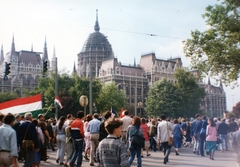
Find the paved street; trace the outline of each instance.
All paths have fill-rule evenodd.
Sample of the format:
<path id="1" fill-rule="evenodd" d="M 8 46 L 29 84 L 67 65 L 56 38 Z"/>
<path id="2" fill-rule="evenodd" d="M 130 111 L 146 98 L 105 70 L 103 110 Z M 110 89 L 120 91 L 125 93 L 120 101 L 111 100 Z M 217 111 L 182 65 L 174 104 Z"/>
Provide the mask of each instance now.
<path id="1" fill-rule="evenodd" d="M 180 151 L 180 156 L 176 156 L 174 151 L 173 149 L 171 155 L 170 153 L 170 157 L 169 161 L 171 161 L 165 165 L 163 163 L 163 154 L 162 152 L 158 152 L 154 153 L 155 152 L 150 151 L 151 155 L 150 157 L 146 157 L 142 158 L 142 166 L 145 167 L 154 167 L 165 166 L 192 167 L 234 167 L 236 166 L 235 159 L 235 154 L 232 150 L 225 152 L 216 151 L 215 156 L 215 160 L 210 160 L 209 157 L 204 157 L 198 156 L 192 153 L 192 149 L 190 148 L 182 148 Z M 56 155 L 56 151 L 54 152 L 50 150 L 48 150 L 48 155 L 51 157 L 45 162 L 41 162 L 40 166 L 47 166 L 56 167 L 61 166 L 56 164 L 55 159 Z M 90 166 L 88 162 L 84 159 L 83 162 L 82 167 L 88 167 Z M 136 167 L 137 166 L 136 161 L 136 157 L 132 166 L 132 167 Z"/>

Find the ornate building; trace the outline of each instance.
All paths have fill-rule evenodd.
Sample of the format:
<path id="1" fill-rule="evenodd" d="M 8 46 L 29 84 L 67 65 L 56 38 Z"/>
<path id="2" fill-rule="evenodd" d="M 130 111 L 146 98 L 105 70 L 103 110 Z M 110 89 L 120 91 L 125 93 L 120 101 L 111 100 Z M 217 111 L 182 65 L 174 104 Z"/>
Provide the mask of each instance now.
<path id="1" fill-rule="evenodd" d="M 10 91 L 15 91 L 21 98 L 24 94 L 23 90 L 26 89 L 30 90 L 37 86 L 40 75 L 42 75 L 42 60 L 47 60 L 48 62 L 48 69 L 51 69 L 50 68 L 47 49 L 46 40 L 45 41 L 42 58 L 41 57 L 42 52 L 34 52 L 32 47 L 31 51 L 24 51 L 26 50 L 16 51 L 15 49 L 15 45 L 14 38 L 13 36 L 12 43 L 12 44 L 10 52 L 7 52 L 5 58 L 3 52 L 3 47 L 1 48 L 0 63 L 0 71 L 2 75 L 0 79 L 0 86 L 1 92 Z M 5 62 L 10 63 L 11 63 L 10 68 L 10 73 L 8 76 L 8 80 L 4 80 L 3 78 L 5 67 Z"/>
<path id="2" fill-rule="evenodd" d="M 96 13 L 96 20 L 94 28 L 95 32 L 90 34 L 86 41 L 85 42 L 82 48 L 82 50 L 78 55 L 78 68 L 77 73 L 80 77 L 83 76 L 85 77 L 90 75 L 90 70 L 93 77 L 97 77 L 98 76 L 98 72 L 101 66 L 103 61 L 114 58 L 114 56 L 111 45 L 108 40 L 106 36 L 99 32 L 100 31 L 100 27 L 98 21 L 98 13 Z"/>

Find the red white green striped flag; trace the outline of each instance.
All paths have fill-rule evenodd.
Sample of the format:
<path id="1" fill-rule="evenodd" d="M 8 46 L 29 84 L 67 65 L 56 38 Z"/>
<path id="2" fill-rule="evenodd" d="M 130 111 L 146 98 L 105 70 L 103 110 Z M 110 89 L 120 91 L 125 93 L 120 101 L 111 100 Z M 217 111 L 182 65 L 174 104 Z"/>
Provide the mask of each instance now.
<path id="1" fill-rule="evenodd" d="M 40 94 L 37 95 L 24 98 L 20 98 L 13 100 L 8 101 L 1 103 L 0 104 L 0 112 L 4 114 L 12 113 L 13 114 L 19 114 L 28 112 L 32 112 L 41 111 L 42 109 L 42 95 Z"/>
<path id="2" fill-rule="evenodd" d="M 56 95 L 54 102 L 56 104 L 60 107 L 61 110 L 63 107 L 63 105 L 62 105 L 59 97 L 57 96 Z"/>

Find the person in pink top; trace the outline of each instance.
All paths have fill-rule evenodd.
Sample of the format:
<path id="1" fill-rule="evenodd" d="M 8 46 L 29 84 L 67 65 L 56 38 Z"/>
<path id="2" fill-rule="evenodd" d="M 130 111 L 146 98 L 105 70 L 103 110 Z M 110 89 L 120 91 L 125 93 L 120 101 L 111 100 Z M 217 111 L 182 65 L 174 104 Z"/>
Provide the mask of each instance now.
<path id="1" fill-rule="evenodd" d="M 208 123 L 209 125 L 207 126 L 206 133 L 206 150 L 209 154 L 210 155 L 210 159 L 214 160 L 214 154 L 216 149 L 217 137 L 217 132 L 216 125 L 213 119 L 214 118 L 208 118 Z"/>
<path id="2" fill-rule="evenodd" d="M 149 132 L 148 126 L 147 126 L 145 118 L 142 118 L 141 121 L 141 129 L 142 129 L 145 141 L 145 149 L 147 156 L 151 156 L 150 155 L 148 151 L 150 146 L 148 131 Z M 141 157 L 143 157 L 143 148 L 141 151 Z"/>

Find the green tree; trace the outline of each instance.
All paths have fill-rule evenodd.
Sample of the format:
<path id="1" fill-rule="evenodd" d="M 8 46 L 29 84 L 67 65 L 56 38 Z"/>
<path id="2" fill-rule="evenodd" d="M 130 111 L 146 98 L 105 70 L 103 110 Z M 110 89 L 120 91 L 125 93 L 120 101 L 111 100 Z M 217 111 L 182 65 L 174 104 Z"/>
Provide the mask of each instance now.
<path id="1" fill-rule="evenodd" d="M 100 92 L 99 97 L 97 100 L 97 108 L 101 113 L 111 109 L 111 107 L 119 114 L 121 107 L 125 106 L 126 101 L 126 97 L 123 91 L 118 89 L 118 87 L 114 84 L 116 83 L 111 83 L 106 85 L 105 85 Z"/>
<path id="2" fill-rule="evenodd" d="M 164 79 L 161 81 L 155 82 L 151 88 L 150 88 L 146 102 L 146 109 L 148 116 L 161 116 L 159 115 L 164 114 L 168 117 L 177 117 L 181 115 L 178 111 L 179 106 L 181 102 L 181 100 L 179 97 L 179 92 L 176 86 L 171 82 L 169 82 L 165 79 Z"/>
<path id="3" fill-rule="evenodd" d="M 182 99 L 179 108 L 179 112 L 181 112 L 181 116 L 184 117 L 189 117 L 201 112 L 200 110 L 200 106 L 201 100 L 205 97 L 205 93 L 203 88 L 199 87 L 199 86 L 196 80 L 192 74 L 185 69 L 182 69 L 178 68 L 174 74 L 174 76 L 177 80 L 176 86 L 179 92 L 180 92 L 180 96 L 178 96 Z"/>
<path id="4" fill-rule="evenodd" d="M 0 103 L 11 100 L 17 99 L 18 97 L 16 93 L 6 92 L 2 93 L 0 93 Z"/>
<path id="5" fill-rule="evenodd" d="M 232 112 L 235 116 L 235 117 L 240 118 L 240 102 L 239 102 L 233 107 Z"/>
<path id="6" fill-rule="evenodd" d="M 197 69 L 206 74 L 210 74 L 212 76 L 220 76 L 223 81 L 228 84 L 238 79 L 240 70 L 240 49 L 239 45 L 240 39 L 240 14 L 239 9 L 240 5 L 240 1 L 232 0 L 226 0 L 214 6 L 210 6 L 206 7 L 206 11 L 202 18 L 206 19 L 206 23 L 210 28 L 203 32 L 196 30 L 191 32 L 191 39 L 187 39 L 184 43 L 184 52 L 186 56 L 191 58 L 192 67 Z"/>

